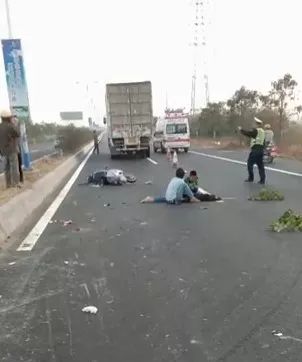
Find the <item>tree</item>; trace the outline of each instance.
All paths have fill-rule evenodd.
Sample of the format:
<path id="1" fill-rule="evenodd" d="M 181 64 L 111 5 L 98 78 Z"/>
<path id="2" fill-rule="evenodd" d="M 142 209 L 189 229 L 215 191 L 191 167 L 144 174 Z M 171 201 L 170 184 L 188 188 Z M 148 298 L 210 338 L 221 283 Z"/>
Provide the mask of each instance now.
<path id="1" fill-rule="evenodd" d="M 232 127 L 237 127 L 235 126 L 241 125 L 246 128 L 250 123 L 256 112 L 259 102 L 259 96 L 258 91 L 246 89 L 243 85 L 240 89 L 235 92 L 232 98 L 227 101 L 228 106 L 230 111 L 230 115 L 229 120 Z"/>
<path id="2" fill-rule="evenodd" d="M 288 106 L 289 102 L 293 101 L 295 97 L 295 89 L 298 83 L 296 82 L 290 74 L 285 74 L 284 77 L 272 82 L 272 88 L 269 94 L 270 103 L 272 107 L 278 109 L 279 119 L 279 138 L 281 139 L 283 130 L 286 124 L 287 119 L 286 116 L 286 110 Z"/>

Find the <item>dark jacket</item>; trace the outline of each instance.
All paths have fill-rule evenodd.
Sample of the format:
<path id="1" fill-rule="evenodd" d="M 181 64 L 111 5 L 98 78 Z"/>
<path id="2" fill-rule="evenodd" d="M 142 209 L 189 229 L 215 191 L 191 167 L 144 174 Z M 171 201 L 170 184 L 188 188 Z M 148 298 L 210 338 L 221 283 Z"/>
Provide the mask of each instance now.
<path id="1" fill-rule="evenodd" d="M 7 156 L 14 154 L 19 152 L 19 142 L 20 132 L 18 128 L 12 123 L 9 121 L 3 121 L 0 125 L 0 151 L 2 155 Z"/>

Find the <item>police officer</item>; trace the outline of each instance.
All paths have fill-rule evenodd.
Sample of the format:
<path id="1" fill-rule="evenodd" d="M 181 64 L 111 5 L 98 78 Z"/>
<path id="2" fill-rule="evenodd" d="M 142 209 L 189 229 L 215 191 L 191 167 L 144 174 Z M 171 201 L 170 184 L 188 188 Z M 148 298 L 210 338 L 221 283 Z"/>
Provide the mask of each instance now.
<path id="1" fill-rule="evenodd" d="M 245 130 L 241 128 L 243 127 L 238 127 L 239 131 L 244 135 L 252 139 L 250 144 L 251 148 L 247 163 L 248 173 L 248 178 L 245 182 L 254 182 L 254 176 L 253 167 L 255 163 L 258 167 L 260 179 L 259 183 L 264 185 L 266 179 L 265 170 L 263 160 L 264 149 L 265 139 L 265 132 L 262 126 L 263 122 L 259 119 L 255 117 L 255 127 L 251 130 Z"/>

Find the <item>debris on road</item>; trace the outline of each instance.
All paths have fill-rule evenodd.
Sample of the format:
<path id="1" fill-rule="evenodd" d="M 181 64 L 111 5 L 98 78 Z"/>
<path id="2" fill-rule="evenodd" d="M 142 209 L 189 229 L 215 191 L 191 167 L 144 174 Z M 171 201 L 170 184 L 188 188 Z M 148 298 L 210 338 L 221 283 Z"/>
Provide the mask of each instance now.
<path id="1" fill-rule="evenodd" d="M 111 206 L 110 203 L 106 203 L 105 202 L 104 207 L 110 207 Z"/>
<path id="2" fill-rule="evenodd" d="M 271 227 L 272 231 L 279 233 L 283 231 L 294 232 L 302 232 L 302 215 L 294 213 L 294 211 L 290 209 L 289 209 L 276 221 L 272 223 Z"/>
<path id="3" fill-rule="evenodd" d="M 143 221 L 145 222 L 140 222 L 140 226 L 147 226 L 148 224 L 148 222 Z"/>
<path id="4" fill-rule="evenodd" d="M 83 308 L 82 311 L 83 312 L 85 313 L 96 314 L 98 311 L 97 307 L 93 306 L 87 306 Z"/>
<path id="5" fill-rule="evenodd" d="M 65 227 L 72 224 L 73 222 L 71 219 L 70 220 L 62 221 L 63 222 L 63 226 Z"/>
<path id="6" fill-rule="evenodd" d="M 279 337 L 283 336 L 283 333 L 279 331 L 275 330 L 273 330 L 272 333 L 273 335 Z"/>
<path id="7" fill-rule="evenodd" d="M 110 262 L 110 264 L 109 264 L 112 269 L 115 265 L 115 263 L 114 262 Z"/>
<path id="8" fill-rule="evenodd" d="M 69 263 L 69 261 L 65 260 L 64 263 L 66 265 L 70 264 Z"/>
<path id="9" fill-rule="evenodd" d="M 282 201 L 284 200 L 284 196 L 278 191 L 277 190 L 264 188 L 256 195 L 252 195 L 248 200 L 253 201 Z"/>
<path id="10" fill-rule="evenodd" d="M 273 336 L 275 336 L 282 340 L 291 340 L 297 342 L 302 343 L 302 339 L 301 338 L 293 337 L 288 335 L 284 335 L 282 332 L 275 330 L 272 331 Z"/>
<path id="11" fill-rule="evenodd" d="M 192 339 L 190 342 L 190 344 L 197 345 L 202 344 L 202 342 L 195 339 Z"/>
<path id="12" fill-rule="evenodd" d="M 151 180 L 149 180 L 145 182 L 145 185 L 152 185 L 153 183 L 153 181 Z"/>
<path id="13" fill-rule="evenodd" d="M 7 264 L 10 266 L 12 266 L 16 264 L 15 260 L 14 262 L 11 262 Z"/>

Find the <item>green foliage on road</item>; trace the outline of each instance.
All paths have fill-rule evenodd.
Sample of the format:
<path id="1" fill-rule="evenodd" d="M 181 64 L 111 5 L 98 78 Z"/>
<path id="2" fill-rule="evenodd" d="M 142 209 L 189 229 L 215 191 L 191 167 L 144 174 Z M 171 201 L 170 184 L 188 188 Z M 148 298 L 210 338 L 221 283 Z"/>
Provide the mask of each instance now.
<path id="1" fill-rule="evenodd" d="M 277 191 L 278 190 L 264 188 L 256 195 L 251 196 L 249 199 L 249 200 L 254 201 L 283 201 L 284 199 L 284 197 L 281 192 Z"/>
<path id="2" fill-rule="evenodd" d="M 302 232 L 302 215 L 294 213 L 294 211 L 290 209 L 289 209 L 275 222 L 271 225 L 273 231 L 278 233 L 283 231 L 292 232 Z"/>

